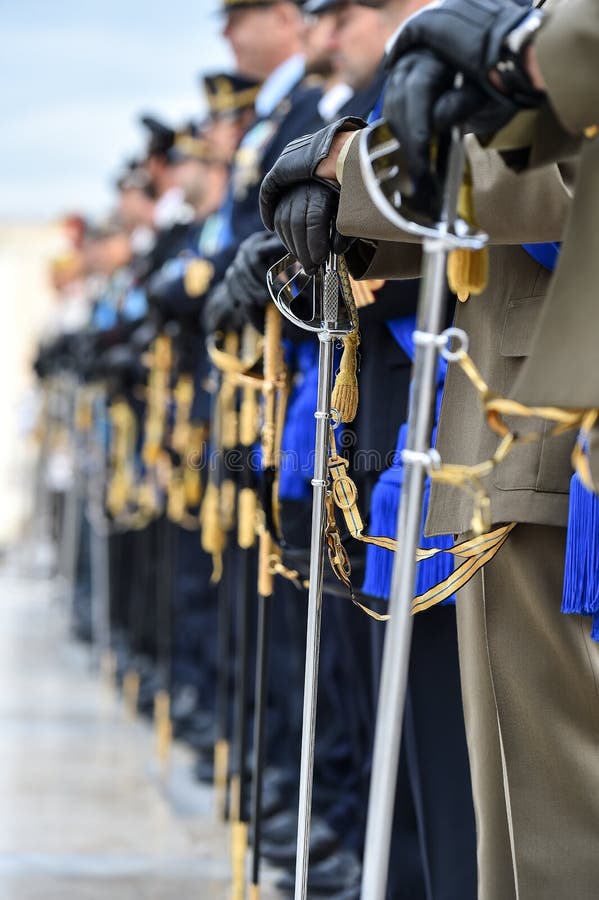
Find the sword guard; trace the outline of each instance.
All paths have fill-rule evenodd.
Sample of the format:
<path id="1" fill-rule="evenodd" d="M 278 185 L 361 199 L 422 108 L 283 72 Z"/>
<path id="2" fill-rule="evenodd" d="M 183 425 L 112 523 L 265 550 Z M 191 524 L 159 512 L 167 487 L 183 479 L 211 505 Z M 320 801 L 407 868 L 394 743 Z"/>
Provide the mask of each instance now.
<path id="1" fill-rule="evenodd" d="M 287 254 L 267 271 L 267 284 L 271 298 L 283 316 L 299 328 L 314 333 L 326 333 L 336 336 L 346 335 L 356 330 L 358 326 L 355 304 L 348 302 L 344 285 L 337 267 L 343 265 L 333 253 L 327 263 L 316 276 L 307 276 L 299 263 L 291 254 Z"/>
<path id="2" fill-rule="evenodd" d="M 359 139 L 360 165 L 363 178 L 370 197 L 381 214 L 399 230 L 423 239 L 440 239 L 448 249 L 464 248 L 474 250 L 481 249 L 486 243 L 487 235 L 473 228 L 462 218 L 455 216 L 443 227 L 442 220 L 441 196 L 437 197 L 435 203 L 424 201 L 409 178 L 408 167 L 402 148 L 386 122 L 382 119 L 361 131 Z M 445 154 L 437 153 L 437 158 L 441 160 Z"/>

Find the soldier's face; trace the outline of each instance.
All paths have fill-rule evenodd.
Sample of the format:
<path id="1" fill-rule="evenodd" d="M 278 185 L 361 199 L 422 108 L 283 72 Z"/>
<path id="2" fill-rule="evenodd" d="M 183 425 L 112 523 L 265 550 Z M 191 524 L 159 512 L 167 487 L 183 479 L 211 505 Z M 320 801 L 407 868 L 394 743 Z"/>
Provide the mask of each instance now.
<path id="1" fill-rule="evenodd" d="M 174 167 L 174 180 L 175 186 L 182 189 L 186 199 L 190 202 L 194 202 L 202 197 L 206 185 L 208 166 L 201 161 L 194 159 L 186 159 Z"/>
<path id="2" fill-rule="evenodd" d="M 229 43 L 239 71 L 246 76 L 262 80 L 272 71 L 272 58 L 278 56 L 280 36 L 280 15 L 277 3 L 272 6 L 254 7 L 235 9 L 228 13 L 222 34 Z"/>
<path id="3" fill-rule="evenodd" d="M 152 218 L 152 211 L 154 204 L 140 189 L 131 187 L 120 191 L 118 201 L 118 213 L 127 231 L 131 232 L 137 227 L 143 224 L 150 222 Z"/>
<path id="4" fill-rule="evenodd" d="M 123 266 L 129 264 L 131 257 L 131 249 L 128 237 L 123 232 L 110 237 L 92 240 L 85 245 L 84 252 L 86 267 L 88 271 L 109 276 Z"/>
<path id="5" fill-rule="evenodd" d="M 336 16 L 336 24 L 331 40 L 331 48 L 335 67 L 343 79 L 354 89 L 365 87 L 371 80 L 384 53 L 388 33 L 384 26 L 379 11 L 350 3 L 340 8 Z"/>
<path id="6" fill-rule="evenodd" d="M 232 161 L 235 151 L 241 138 L 244 128 L 245 120 L 241 117 L 220 117 L 213 120 L 208 126 L 205 131 L 205 136 L 218 158 L 228 162 Z"/>
<path id="7" fill-rule="evenodd" d="M 306 61 L 306 71 L 310 74 L 319 74 L 326 75 L 330 74 L 332 66 L 331 61 L 331 39 L 334 33 L 336 21 L 336 16 L 334 12 L 329 12 L 317 16 L 305 17 L 303 39 Z"/>

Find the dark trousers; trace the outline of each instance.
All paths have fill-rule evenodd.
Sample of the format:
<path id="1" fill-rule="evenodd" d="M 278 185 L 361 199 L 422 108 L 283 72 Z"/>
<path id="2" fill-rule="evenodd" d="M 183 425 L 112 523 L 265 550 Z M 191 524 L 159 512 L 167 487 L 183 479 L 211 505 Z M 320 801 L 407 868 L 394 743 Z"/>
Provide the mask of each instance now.
<path id="1" fill-rule="evenodd" d="M 173 525 L 173 541 L 175 545 L 173 578 L 172 673 L 173 682 L 177 685 L 192 685 L 197 689 L 199 706 L 207 711 L 213 709 L 216 689 L 216 676 L 218 643 L 216 639 L 218 610 L 217 589 L 210 581 L 212 570 L 212 559 L 201 549 L 199 533 Z"/>

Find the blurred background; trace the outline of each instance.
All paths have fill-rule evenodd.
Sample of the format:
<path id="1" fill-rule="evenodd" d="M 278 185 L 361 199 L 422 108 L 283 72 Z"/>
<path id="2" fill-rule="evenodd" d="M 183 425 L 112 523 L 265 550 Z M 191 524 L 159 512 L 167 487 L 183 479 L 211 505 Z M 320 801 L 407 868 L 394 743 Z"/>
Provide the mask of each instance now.
<path id="1" fill-rule="evenodd" d="M 231 58 L 226 43 L 219 37 L 223 19 L 216 13 L 217 0 L 169 0 L 168 4 L 154 0 L 88 0 L 84 3 L 73 1 L 22 0 L 18 4 L 2 0 L 0 7 L 3 25 L 0 40 L 0 117 L 3 132 L 0 144 L 0 296 L 2 300 L 0 419 L 4 435 L 0 444 L 0 548 L 17 536 L 25 519 L 23 480 L 29 477 L 31 450 L 27 438 L 35 413 L 30 364 L 38 337 L 56 302 L 49 278 L 49 262 L 66 248 L 61 218 L 77 209 L 95 220 L 108 216 L 115 201 L 114 181 L 125 160 L 141 153 L 145 138 L 138 120 L 141 112 L 148 112 L 171 124 L 202 116 L 204 111 L 198 72 L 230 66 Z"/>

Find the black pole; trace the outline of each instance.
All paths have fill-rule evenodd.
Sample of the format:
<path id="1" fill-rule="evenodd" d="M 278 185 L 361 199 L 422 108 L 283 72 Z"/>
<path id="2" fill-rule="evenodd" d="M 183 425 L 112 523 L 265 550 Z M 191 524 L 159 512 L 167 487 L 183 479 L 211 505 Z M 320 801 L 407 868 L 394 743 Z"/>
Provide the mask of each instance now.
<path id="1" fill-rule="evenodd" d="M 233 560 L 231 546 L 228 542 L 223 553 L 223 568 L 218 587 L 218 621 L 217 628 L 218 650 L 218 663 L 216 705 L 216 741 L 214 751 L 215 790 L 221 794 L 217 799 L 219 816 L 225 821 L 227 817 L 227 788 L 229 741 L 229 692 L 231 651 L 230 642 L 231 620 L 230 591 L 230 571 Z"/>
<path id="2" fill-rule="evenodd" d="M 173 561 L 173 526 L 164 512 L 156 524 L 156 554 L 159 561 L 159 570 L 156 582 L 156 599 L 157 605 L 156 630 L 158 689 L 167 692 L 170 696 L 171 682 L 172 626 Z"/>
<path id="3" fill-rule="evenodd" d="M 248 823 L 249 819 L 247 802 L 249 775 L 247 765 L 248 735 L 249 674 L 250 658 L 250 607 L 253 591 L 250 593 L 251 565 L 252 550 L 239 548 L 236 553 L 239 562 L 238 577 L 238 592 L 236 626 L 236 641 L 235 702 L 232 773 L 235 778 L 234 786 L 238 796 L 230 798 L 236 821 Z"/>
<path id="4" fill-rule="evenodd" d="M 254 713 L 253 783 L 251 819 L 252 835 L 252 861 L 249 900 L 258 900 L 259 892 L 260 858 L 262 822 L 262 793 L 265 751 L 271 609 L 274 577 L 270 568 L 270 562 L 274 547 L 273 536 L 277 530 L 273 504 L 276 479 L 276 422 L 279 393 L 284 381 L 284 367 L 281 343 L 281 331 L 282 319 L 273 304 L 267 304 L 265 316 L 265 335 L 263 360 L 264 378 L 264 415 L 262 435 L 262 480 L 264 523 L 260 535 L 258 569 L 258 611 Z"/>
<path id="5" fill-rule="evenodd" d="M 173 526 L 164 511 L 161 517 L 155 524 L 155 553 L 160 565 L 156 574 L 156 631 L 155 635 L 156 647 L 156 690 L 154 696 L 154 719 L 157 756 L 164 771 L 168 764 L 172 739 L 172 725 L 170 708 L 171 686 L 172 626 L 173 566 Z"/>
<path id="6" fill-rule="evenodd" d="M 252 863 L 251 867 L 250 900 L 257 900 L 259 881 L 262 819 L 262 790 L 265 759 L 266 714 L 267 702 L 271 610 L 272 597 L 258 594 L 257 654 L 255 689 L 252 801 L 251 816 L 252 840 Z"/>

